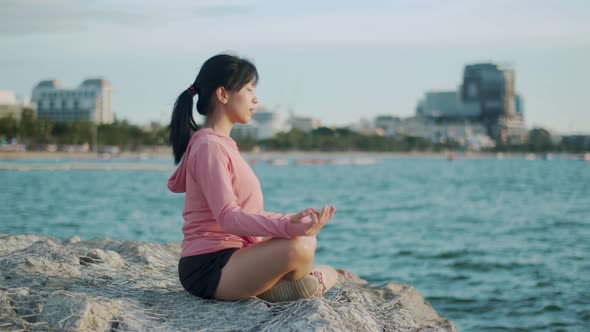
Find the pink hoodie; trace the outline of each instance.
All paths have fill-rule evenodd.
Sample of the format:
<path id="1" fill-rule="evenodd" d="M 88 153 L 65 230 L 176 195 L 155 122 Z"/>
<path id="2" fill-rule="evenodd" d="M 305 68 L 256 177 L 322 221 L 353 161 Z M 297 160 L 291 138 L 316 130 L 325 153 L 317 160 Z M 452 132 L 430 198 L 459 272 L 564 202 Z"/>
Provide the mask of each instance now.
<path id="1" fill-rule="evenodd" d="M 263 211 L 263 197 L 259 181 L 247 162 L 243 159 L 234 140 L 209 128 L 204 128 L 197 131 L 191 138 L 180 165 L 168 181 L 168 188 L 174 193 L 186 193 L 184 204 L 183 215 L 185 221 L 182 230 L 184 235 L 181 257 L 210 253 L 229 248 L 241 248 L 260 241 L 259 236 L 274 237 L 285 237 L 304 236 L 305 223 L 293 223 L 289 221 L 291 215 L 286 215 Z"/>

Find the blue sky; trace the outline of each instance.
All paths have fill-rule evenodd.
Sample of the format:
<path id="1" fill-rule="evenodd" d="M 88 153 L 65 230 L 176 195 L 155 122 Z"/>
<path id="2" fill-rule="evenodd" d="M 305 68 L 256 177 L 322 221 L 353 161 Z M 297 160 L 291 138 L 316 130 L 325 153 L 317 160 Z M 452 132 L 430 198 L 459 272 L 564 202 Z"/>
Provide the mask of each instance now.
<path id="1" fill-rule="evenodd" d="M 168 120 L 176 96 L 192 82 L 204 60 L 217 53 L 227 51 L 249 58 L 257 65 L 261 78 L 257 91 L 261 104 L 272 107 L 279 105 L 298 114 L 318 116 L 326 125 L 344 125 L 383 114 L 412 116 L 417 102 L 427 90 L 455 90 L 461 81 L 464 64 L 490 61 L 512 65 L 516 72 L 516 90 L 524 97 L 525 119 L 528 127 L 541 126 L 563 133 L 590 133 L 590 83 L 590 1 L 499 0 L 491 1 L 306 1 L 225 1 L 221 0 L 185 1 L 94 0 L 82 1 L 0 0 L 0 89 L 15 90 L 20 96 L 30 96 L 33 86 L 42 79 L 55 78 L 68 87 L 75 87 L 88 77 L 102 77 L 114 84 L 113 109 L 117 116 L 140 124 Z"/>

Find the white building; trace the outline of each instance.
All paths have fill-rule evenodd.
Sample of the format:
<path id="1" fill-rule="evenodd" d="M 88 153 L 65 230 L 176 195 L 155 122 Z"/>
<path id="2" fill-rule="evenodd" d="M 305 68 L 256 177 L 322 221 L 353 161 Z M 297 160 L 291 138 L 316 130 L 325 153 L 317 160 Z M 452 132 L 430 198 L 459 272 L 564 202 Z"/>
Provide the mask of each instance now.
<path id="1" fill-rule="evenodd" d="M 37 116 L 36 115 L 36 109 L 35 105 L 31 104 L 28 98 L 19 99 L 14 91 L 6 90 L 0 90 L 0 118 L 5 117 L 12 117 L 18 121 L 21 119 L 23 110 L 27 108 L 33 110 L 33 117 Z"/>
<path id="2" fill-rule="evenodd" d="M 0 90 L 0 104 L 5 105 L 12 105 L 17 103 L 17 99 L 16 94 L 14 91 L 6 90 Z"/>
<path id="3" fill-rule="evenodd" d="M 231 135 L 232 137 L 247 138 L 252 138 L 257 139 L 258 135 L 258 124 L 253 120 L 249 120 L 251 121 L 247 124 L 236 123 L 232 128 Z"/>
<path id="4" fill-rule="evenodd" d="M 461 95 L 456 91 L 440 91 L 436 92 L 432 91 L 426 93 L 424 97 L 419 101 L 416 112 L 418 116 L 432 117 L 436 118 L 440 117 L 451 118 L 475 118 L 480 116 L 481 112 L 479 104 L 474 102 L 463 102 L 461 99 Z"/>
<path id="5" fill-rule="evenodd" d="M 270 138 L 274 137 L 275 135 L 284 130 L 285 126 L 282 116 L 279 112 L 267 110 L 259 110 L 253 114 L 252 119 L 257 125 L 257 138 L 258 140 Z"/>
<path id="6" fill-rule="evenodd" d="M 48 80 L 40 82 L 33 90 L 32 101 L 36 103 L 38 107 L 38 117 L 41 119 L 48 119 L 54 121 L 62 121 L 69 122 L 79 120 L 90 121 L 102 124 L 113 123 L 113 115 L 111 107 L 111 100 L 112 86 L 108 81 L 101 79 L 87 79 L 78 87 L 74 89 L 65 89 L 59 81 L 55 80 Z"/>
<path id="7" fill-rule="evenodd" d="M 364 135 L 375 135 L 384 136 L 385 130 L 381 128 L 376 127 L 377 120 L 375 119 L 361 118 L 359 121 L 346 127 L 357 133 Z"/>
<path id="8" fill-rule="evenodd" d="M 292 128 L 301 130 L 305 132 L 305 133 L 309 133 L 313 130 L 318 128 L 321 126 L 321 122 L 319 118 L 313 117 L 295 116 L 291 116 L 289 122 Z"/>
<path id="9" fill-rule="evenodd" d="M 502 141 L 511 144 L 523 144 L 527 141 L 528 132 L 525 126 L 523 118 L 519 116 L 517 117 L 500 117 L 499 122 L 500 137 Z"/>
<path id="10" fill-rule="evenodd" d="M 382 116 L 375 119 L 376 127 L 384 131 L 385 135 L 389 137 L 406 136 L 420 137 L 429 140 L 434 143 L 456 142 L 461 145 L 471 147 L 476 150 L 485 147 L 491 147 L 493 143 L 487 134 L 485 126 L 478 122 L 461 121 L 449 122 L 439 122 L 432 118 L 422 117 L 412 117 L 401 119 Z"/>
<path id="11" fill-rule="evenodd" d="M 235 124 L 232 130 L 232 136 L 237 137 L 252 137 L 257 140 L 261 140 L 271 138 L 280 132 L 288 130 L 288 127 L 286 126 L 281 113 L 276 111 L 272 111 L 262 107 L 260 107 L 252 116 L 251 121 L 247 124 Z"/>
<path id="12" fill-rule="evenodd" d="M 437 134 L 440 130 L 434 121 L 430 119 L 421 117 L 411 117 L 403 119 L 391 127 L 384 129 L 389 134 L 395 136 L 406 136 L 421 137 L 433 141 L 437 141 Z"/>
<path id="13" fill-rule="evenodd" d="M 374 127 L 383 135 L 389 137 L 395 135 L 394 129 L 402 122 L 401 118 L 395 116 L 387 115 L 376 116 L 374 123 Z"/>

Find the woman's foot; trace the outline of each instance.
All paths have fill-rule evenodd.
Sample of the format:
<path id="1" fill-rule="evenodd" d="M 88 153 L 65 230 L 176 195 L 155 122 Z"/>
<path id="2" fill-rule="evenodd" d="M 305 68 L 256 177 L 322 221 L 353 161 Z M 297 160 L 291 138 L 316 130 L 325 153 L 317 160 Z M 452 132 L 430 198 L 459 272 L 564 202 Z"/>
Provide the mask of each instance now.
<path id="1" fill-rule="evenodd" d="M 315 266 L 310 274 L 315 276 L 320 284 L 320 290 L 317 294 L 317 296 L 321 296 L 324 294 L 336 284 L 338 277 L 338 273 L 335 269 L 330 266 L 324 265 Z"/>
<path id="2" fill-rule="evenodd" d="M 319 284 L 319 286 L 317 290 L 314 295 L 314 297 L 322 297 L 323 295 L 327 290 L 327 288 L 324 279 L 323 273 L 319 270 L 315 269 L 310 272 L 310 275 L 316 277 Z"/>
<path id="3" fill-rule="evenodd" d="M 277 302 L 292 301 L 304 298 L 310 298 L 316 294 L 321 288 L 317 277 L 310 275 L 309 275 L 297 280 L 282 280 L 277 283 L 268 290 L 256 296 L 256 297 L 269 302 Z"/>

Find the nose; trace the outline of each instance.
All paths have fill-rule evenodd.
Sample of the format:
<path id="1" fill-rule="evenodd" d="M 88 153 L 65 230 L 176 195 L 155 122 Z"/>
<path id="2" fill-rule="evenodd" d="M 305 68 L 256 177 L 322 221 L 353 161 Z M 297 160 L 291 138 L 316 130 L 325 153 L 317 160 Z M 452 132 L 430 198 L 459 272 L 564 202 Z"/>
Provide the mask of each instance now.
<path id="1" fill-rule="evenodd" d="M 253 101 L 254 104 L 258 104 L 258 100 L 257 96 L 254 96 Z"/>

